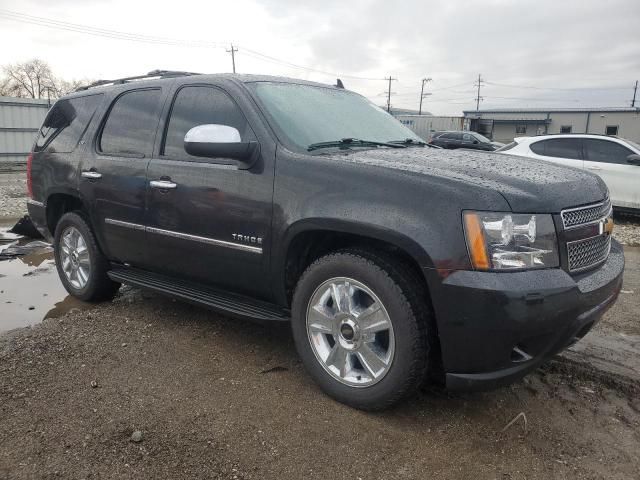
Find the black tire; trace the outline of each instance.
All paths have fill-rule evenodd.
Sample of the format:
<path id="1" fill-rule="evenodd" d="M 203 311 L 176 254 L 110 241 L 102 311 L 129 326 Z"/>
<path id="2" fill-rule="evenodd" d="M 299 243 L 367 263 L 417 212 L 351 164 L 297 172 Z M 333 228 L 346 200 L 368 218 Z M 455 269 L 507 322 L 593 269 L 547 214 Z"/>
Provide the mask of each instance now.
<path id="1" fill-rule="evenodd" d="M 338 401 L 359 409 L 373 411 L 386 409 L 414 393 L 425 379 L 429 355 L 429 344 L 427 340 L 428 310 L 424 291 L 410 269 L 391 257 L 377 252 L 351 249 L 329 254 L 315 261 L 302 275 L 295 289 L 292 305 L 292 328 L 295 345 L 306 369 L 324 392 Z M 367 285 L 381 301 L 389 315 L 393 328 L 395 340 L 395 349 L 392 361 L 387 372 L 381 380 L 369 386 L 351 386 L 340 382 L 328 373 L 317 358 L 312 348 L 307 331 L 306 320 L 308 305 L 316 289 L 326 281 L 336 277 L 347 277 Z"/>
<path id="2" fill-rule="evenodd" d="M 96 240 L 88 221 L 83 212 L 77 211 L 64 214 L 56 225 L 53 245 L 57 270 L 62 283 L 67 291 L 76 298 L 85 301 L 99 301 L 113 299 L 121 284 L 113 281 L 106 275 L 109 268 L 109 262 L 98 247 Z M 63 270 L 61 255 L 61 248 L 62 234 L 70 227 L 75 227 L 81 234 L 87 247 L 90 266 L 90 274 L 86 284 L 81 288 L 74 287 Z"/>

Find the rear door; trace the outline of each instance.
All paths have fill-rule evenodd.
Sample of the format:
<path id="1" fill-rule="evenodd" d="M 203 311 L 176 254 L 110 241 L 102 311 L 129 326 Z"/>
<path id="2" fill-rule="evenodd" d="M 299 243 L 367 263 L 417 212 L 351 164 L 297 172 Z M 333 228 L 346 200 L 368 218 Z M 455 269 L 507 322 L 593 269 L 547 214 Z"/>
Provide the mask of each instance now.
<path id="1" fill-rule="evenodd" d="M 627 162 L 627 157 L 635 153 L 624 145 L 609 139 L 584 138 L 583 142 L 585 159 L 584 164 L 586 169 L 599 175 L 605 182 L 609 188 L 611 201 L 614 205 L 632 208 L 640 208 L 640 166 L 634 165 Z"/>
<path id="2" fill-rule="evenodd" d="M 146 250 L 144 226 L 145 197 L 147 184 L 146 171 L 153 147 L 163 96 L 160 86 L 123 91 L 116 95 L 110 103 L 104 121 L 98 126 L 91 155 L 85 157 L 81 164 L 80 192 L 91 213 L 93 225 L 102 247 L 110 259 L 133 265 L 143 265 Z"/>
<path id="3" fill-rule="evenodd" d="M 231 126 L 238 130 L 242 141 L 258 141 L 255 133 L 237 102 L 222 88 L 213 84 L 188 83 L 179 87 L 171 96 L 171 103 L 166 109 L 163 139 L 159 143 L 158 154 L 151 161 L 148 171 L 148 207 L 146 222 L 149 239 L 149 256 L 153 270 L 176 277 L 213 285 L 225 289 L 268 298 L 271 290 L 267 280 L 268 262 L 267 239 L 271 222 L 274 158 L 263 154 L 252 168 L 243 171 L 229 158 L 205 158 L 190 156 L 184 149 L 184 137 L 188 130 L 198 125 L 215 124 Z M 168 183 L 171 188 L 160 188 Z"/>

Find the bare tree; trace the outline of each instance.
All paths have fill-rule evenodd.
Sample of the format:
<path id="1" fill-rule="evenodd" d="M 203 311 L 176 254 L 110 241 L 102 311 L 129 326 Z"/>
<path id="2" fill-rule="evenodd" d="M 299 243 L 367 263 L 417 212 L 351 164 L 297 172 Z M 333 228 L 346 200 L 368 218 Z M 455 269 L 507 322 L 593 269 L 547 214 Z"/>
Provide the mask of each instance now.
<path id="1" fill-rule="evenodd" d="M 0 77 L 0 96 L 8 96 L 39 99 L 44 98 L 57 98 L 75 90 L 83 84 L 88 82 L 83 82 L 75 80 L 69 81 L 61 79 L 55 76 L 47 63 L 37 58 L 23 63 L 12 64 L 2 67 L 3 77 Z"/>

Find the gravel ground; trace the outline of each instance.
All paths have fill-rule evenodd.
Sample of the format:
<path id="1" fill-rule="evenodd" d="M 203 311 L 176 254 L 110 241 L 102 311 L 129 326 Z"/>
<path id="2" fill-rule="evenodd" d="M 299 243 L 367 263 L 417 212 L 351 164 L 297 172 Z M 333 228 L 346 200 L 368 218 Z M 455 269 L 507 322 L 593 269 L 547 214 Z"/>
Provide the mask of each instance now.
<path id="1" fill-rule="evenodd" d="M 306 375 L 297 358 L 288 328 L 260 325 L 223 318 L 202 309 L 127 288 L 117 300 L 0 337 L 0 478 L 234 478 L 257 479 L 308 478 L 426 478 L 466 478 L 470 479 L 519 478 L 636 478 L 640 461 L 640 389 L 620 386 L 554 363 L 510 387 L 484 394 L 451 395 L 432 388 L 392 411 L 376 414 L 363 413 L 338 404 L 322 394 Z M 517 415 L 519 419 L 502 431 Z"/>
<path id="2" fill-rule="evenodd" d="M 26 181 L 26 174 L 22 172 L 20 173 L 0 173 L 0 218 L 18 218 L 26 213 L 27 188 Z"/>

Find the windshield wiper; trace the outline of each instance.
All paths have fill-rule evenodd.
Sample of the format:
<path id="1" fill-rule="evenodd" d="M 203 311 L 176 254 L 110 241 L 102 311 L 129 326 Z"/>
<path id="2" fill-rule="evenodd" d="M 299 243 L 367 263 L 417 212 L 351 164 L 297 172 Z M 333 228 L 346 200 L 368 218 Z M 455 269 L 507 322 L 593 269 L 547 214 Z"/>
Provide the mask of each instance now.
<path id="1" fill-rule="evenodd" d="M 410 138 L 408 138 L 404 140 L 394 140 L 387 142 L 389 143 L 407 146 L 414 145 L 421 146 L 425 146 L 430 148 L 441 149 L 441 147 L 419 140 L 417 140 Z"/>
<path id="2" fill-rule="evenodd" d="M 384 146 L 394 148 L 406 148 L 406 145 L 389 142 L 382 142 L 352 138 L 344 138 L 340 140 L 314 143 L 307 146 L 307 150 L 310 151 L 318 149 L 336 147 L 343 147 L 347 148 L 351 146 Z"/>
<path id="3" fill-rule="evenodd" d="M 428 144 L 427 143 L 419 140 L 416 140 L 411 138 L 407 138 L 403 140 L 392 140 L 387 143 L 389 143 L 403 145 L 419 145 L 423 146 Z"/>

